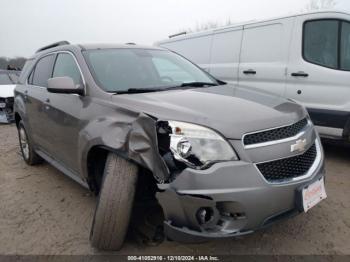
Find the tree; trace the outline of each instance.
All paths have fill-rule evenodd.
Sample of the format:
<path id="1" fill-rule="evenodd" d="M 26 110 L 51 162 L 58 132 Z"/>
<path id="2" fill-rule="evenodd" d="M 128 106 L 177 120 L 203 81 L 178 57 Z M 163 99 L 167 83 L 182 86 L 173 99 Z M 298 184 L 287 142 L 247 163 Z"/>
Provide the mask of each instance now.
<path id="1" fill-rule="evenodd" d="M 310 3 L 305 7 L 306 11 L 318 10 L 325 9 L 329 9 L 334 8 L 337 3 L 337 0 L 310 0 Z"/>

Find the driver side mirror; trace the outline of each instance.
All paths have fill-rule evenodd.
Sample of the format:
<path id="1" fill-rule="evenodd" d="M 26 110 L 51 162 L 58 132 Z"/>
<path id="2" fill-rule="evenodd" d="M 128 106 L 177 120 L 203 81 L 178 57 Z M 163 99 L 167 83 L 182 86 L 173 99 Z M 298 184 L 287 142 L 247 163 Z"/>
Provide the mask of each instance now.
<path id="1" fill-rule="evenodd" d="M 71 77 L 67 77 L 66 76 L 62 77 L 56 77 L 48 79 L 48 86 L 47 88 L 48 92 L 54 93 L 69 94 L 73 94 L 84 95 L 84 88 L 81 87 L 81 85 L 76 85 Z"/>

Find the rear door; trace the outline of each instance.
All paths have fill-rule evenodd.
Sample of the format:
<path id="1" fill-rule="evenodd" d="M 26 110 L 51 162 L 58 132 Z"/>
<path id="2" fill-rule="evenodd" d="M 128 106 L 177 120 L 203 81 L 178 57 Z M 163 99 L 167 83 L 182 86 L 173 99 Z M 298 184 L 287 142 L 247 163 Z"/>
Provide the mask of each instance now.
<path id="1" fill-rule="evenodd" d="M 27 124 L 29 125 L 30 135 L 36 145 L 42 150 L 47 151 L 50 146 L 50 142 L 45 139 L 49 127 L 45 120 L 46 113 L 46 109 L 45 105 L 48 94 L 47 89 L 47 80 L 51 78 L 52 70 L 55 59 L 56 54 L 51 54 L 43 57 L 39 59 L 32 71 L 28 79 L 28 85 L 24 86 L 24 98 L 26 105 Z"/>
<path id="2" fill-rule="evenodd" d="M 288 61 L 288 53 L 292 34 L 291 34 L 295 18 L 293 17 L 288 18 L 244 26 L 242 45 L 239 69 L 239 84 L 259 88 L 282 96 L 285 92 L 287 63 Z"/>
<path id="3" fill-rule="evenodd" d="M 332 14 L 313 14 L 315 15 L 301 16 L 297 18 L 291 50 L 291 55 L 287 79 L 288 83 L 286 95 L 304 104 L 308 109 L 313 120 L 316 125 L 336 128 L 340 130 L 340 136 L 349 115 L 350 101 L 350 24 L 346 15 L 337 17 Z"/>

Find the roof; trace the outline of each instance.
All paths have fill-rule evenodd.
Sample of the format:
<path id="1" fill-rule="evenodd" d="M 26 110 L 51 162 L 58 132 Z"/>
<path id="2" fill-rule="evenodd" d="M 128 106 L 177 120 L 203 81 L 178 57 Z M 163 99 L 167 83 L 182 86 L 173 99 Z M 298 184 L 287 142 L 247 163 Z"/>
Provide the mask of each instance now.
<path id="1" fill-rule="evenodd" d="M 95 43 L 97 44 L 79 44 L 80 47 L 85 50 L 104 49 L 119 49 L 123 48 L 132 49 L 146 49 L 163 50 L 163 48 L 152 46 L 143 45 L 129 44 L 113 44 L 99 43 L 101 44 Z"/>
<path id="2" fill-rule="evenodd" d="M 96 43 L 92 44 L 70 44 L 69 42 L 65 41 L 60 41 L 46 46 L 41 48 L 30 58 L 28 59 L 30 60 L 38 56 L 38 55 L 45 54 L 52 52 L 59 51 L 70 50 L 78 48 L 81 50 L 86 50 L 107 49 L 119 49 L 123 48 L 132 49 L 144 49 L 163 50 L 167 50 L 160 47 L 141 45 L 137 45 L 133 43 L 119 44 Z"/>
<path id="3" fill-rule="evenodd" d="M 237 27 L 241 27 L 246 25 L 250 25 L 260 23 L 268 22 L 281 19 L 294 17 L 307 15 L 314 14 L 335 14 L 350 15 L 350 14 L 344 11 L 338 10 L 319 10 L 315 11 L 311 11 L 293 14 L 282 16 L 265 19 L 259 20 L 253 20 L 242 22 L 237 23 L 226 26 L 205 30 L 198 32 L 189 33 L 183 34 L 179 34 L 179 36 L 175 36 L 168 39 L 157 42 L 155 43 L 157 44 L 166 43 L 180 40 L 185 39 L 188 37 L 192 37 L 199 36 L 207 34 L 210 34 L 216 31 L 228 29 Z"/>

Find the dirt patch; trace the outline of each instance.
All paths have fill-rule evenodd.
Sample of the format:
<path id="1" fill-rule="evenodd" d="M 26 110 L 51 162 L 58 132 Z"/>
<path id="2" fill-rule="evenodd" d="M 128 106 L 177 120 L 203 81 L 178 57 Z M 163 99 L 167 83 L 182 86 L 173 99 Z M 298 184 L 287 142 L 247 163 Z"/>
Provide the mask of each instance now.
<path id="1" fill-rule="evenodd" d="M 94 254 L 101 253 L 91 247 L 89 243 L 90 228 L 96 200 L 89 192 L 46 163 L 33 167 L 26 166 L 20 155 L 17 139 L 17 132 L 14 125 L 0 125 L 0 254 Z M 306 214 L 302 214 L 294 218 L 284 221 L 269 228 L 246 236 L 228 240 L 217 240 L 202 244 L 188 245 L 167 241 L 156 247 L 143 246 L 133 237 L 129 236 L 124 247 L 118 254 L 266 254 L 350 254 L 350 159 L 349 148 L 330 145 L 325 145 L 327 177 L 326 182 L 328 198 Z"/>

